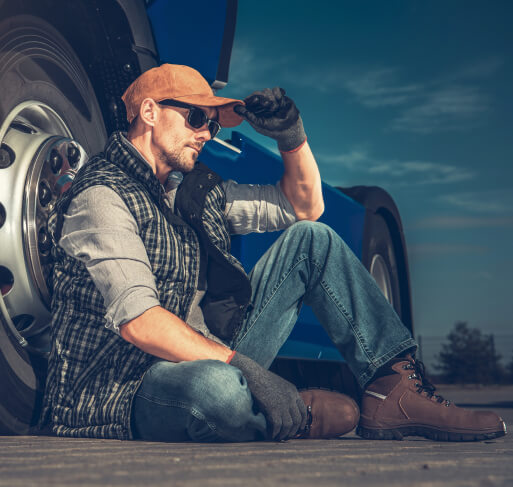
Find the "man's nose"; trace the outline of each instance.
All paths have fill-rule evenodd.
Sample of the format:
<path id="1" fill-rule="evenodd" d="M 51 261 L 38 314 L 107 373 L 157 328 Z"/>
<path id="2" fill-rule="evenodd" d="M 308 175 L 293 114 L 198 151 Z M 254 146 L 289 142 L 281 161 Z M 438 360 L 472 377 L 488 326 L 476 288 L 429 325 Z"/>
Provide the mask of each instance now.
<path id="1" fill-rule="evenodd" d="M 212 138 L 209 130 L 207 124 L 205 124 L 205 125 L 199 128 L 195 134 L 195 136 L 196 140 L 205 142 L 210 140 Z"/>

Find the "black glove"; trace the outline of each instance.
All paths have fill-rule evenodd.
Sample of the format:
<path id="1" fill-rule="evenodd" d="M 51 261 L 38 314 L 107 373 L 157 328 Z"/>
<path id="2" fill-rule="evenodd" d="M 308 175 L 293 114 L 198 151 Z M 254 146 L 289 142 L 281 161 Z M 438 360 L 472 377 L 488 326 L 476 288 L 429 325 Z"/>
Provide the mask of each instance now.
<path id="1" fill-rule="evenodd" d="M 254 399 L 266 418 L 268 425 L 269 439 L 281 440 L 292 437 L 305 428 L 307 419 L 307 412 L 306 407 L 293 384 L 265 369 L 248 357 L 237 352 L 229 363 L 241 370 L 247 382 Z"/>
<path id="2" fill-rule="evenodd" d="M 289 97 L 285 96 L 285 90 L 278 87 L 271 89 L 267 88 L 261 91 L 257 91 L 244 99 L 245 105 L 239 104 L 234 106 L 234 111 L 247 120 L 256 131 L 277 140 L 279 150 L 283 152 L 287 152 L 297 148 L 306 140 L 306 136 L 299 111 L 294 103 Z"/>

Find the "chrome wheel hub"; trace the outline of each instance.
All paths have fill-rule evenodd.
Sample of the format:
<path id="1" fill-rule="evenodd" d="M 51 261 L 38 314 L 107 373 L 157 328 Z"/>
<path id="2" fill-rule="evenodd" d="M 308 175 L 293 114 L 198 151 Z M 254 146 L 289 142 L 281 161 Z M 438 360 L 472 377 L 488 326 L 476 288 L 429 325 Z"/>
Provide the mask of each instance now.
<path id="1" fill-rule="evenodd" d="M 390 273 L 385 260 L 380 254 L 375 254 L 372 259 L 370 267 L 370 273 L 378 285 L 387 300 L 394 306 L 393 298 L 393 294 Z"/>
<path id="2" fill-rule="evenodd" d="M 73 139 L 70 131 L 60 116 L 50 106 L 34 101 L 28 101 L 19 105 L 6 117 L 0 131 L 0 289 L 3 302 L 1 307 L 4 319 L 14 325 L 23 337 L 29 339 L 45 330 L 50 322 L 50 294 L 49 281 L 51 270 L 51 240 L 46 226 L 47 218 L 57 199 L 70 185 L 77 171 L 87 161 L 87 155 L 83 148 Z"/>

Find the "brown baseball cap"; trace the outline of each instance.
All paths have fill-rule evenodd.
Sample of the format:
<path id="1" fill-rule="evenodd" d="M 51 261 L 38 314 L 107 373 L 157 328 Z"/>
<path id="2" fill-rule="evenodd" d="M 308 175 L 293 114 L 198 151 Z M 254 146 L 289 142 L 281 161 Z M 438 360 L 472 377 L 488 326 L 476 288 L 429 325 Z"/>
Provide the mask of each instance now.
<path id="1" fill-rule="evenodd" d="M 198 71 L 190 67 L 182 65 L 164 64 L 147 71 L 140 75 L 127 89 L 122 97 L 125 104 L 129 123 L 138 115 L 142 101 L 147 98 L 151 98 L 157 102 L 167 99 L 171 99 L 200 106 L 217 107 L 219 114 L 219 122 L 222 127 L 233 127 L 238 125 L 244 120 L 232 110 L 236 104 L 245 104 L 240 100 L 215 96 L 209 84 Z"/>

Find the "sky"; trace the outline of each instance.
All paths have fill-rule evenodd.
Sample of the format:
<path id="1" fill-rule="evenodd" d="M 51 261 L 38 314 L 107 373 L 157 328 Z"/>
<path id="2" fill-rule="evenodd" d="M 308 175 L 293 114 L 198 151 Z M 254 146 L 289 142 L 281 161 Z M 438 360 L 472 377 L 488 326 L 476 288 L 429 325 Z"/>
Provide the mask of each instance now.
<path id="1" fill-rule="evenodd" d="M 324 181 L 334 186 L 379 185 L 392 194 L 401 214 L 409 256 L 416 335 L 446 336 L 456 321 L 467 321 L 469 325 L 500 336 L 513 335 L 513 33 L 513 2 L 460 0 L 314 1 L 240 0 L 228 85 L 218 95 L 242 98 L 259 89 L 281 85 L 297 104 Z M 269 148 L 274 148 L 273 142 L 259 135 L 246 124 L 237 129 Z"/>

